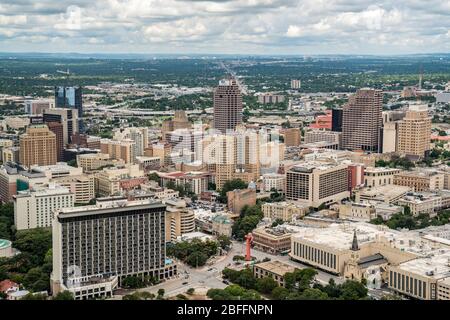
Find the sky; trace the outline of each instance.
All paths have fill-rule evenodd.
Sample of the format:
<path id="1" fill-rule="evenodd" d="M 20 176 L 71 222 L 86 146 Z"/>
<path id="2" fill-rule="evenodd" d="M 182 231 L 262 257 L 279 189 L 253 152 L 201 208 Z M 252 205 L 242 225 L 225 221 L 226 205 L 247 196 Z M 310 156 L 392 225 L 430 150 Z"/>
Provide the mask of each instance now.
<path id="1" fill-rule="evenodd" d="M 450 53 L 450 0 L 402 0 L 390 1 L 356 0 L 137 0 L 0 0 L 0 52 L 57 52 L 106 53 L 237 54 L 377 54 Z"/>

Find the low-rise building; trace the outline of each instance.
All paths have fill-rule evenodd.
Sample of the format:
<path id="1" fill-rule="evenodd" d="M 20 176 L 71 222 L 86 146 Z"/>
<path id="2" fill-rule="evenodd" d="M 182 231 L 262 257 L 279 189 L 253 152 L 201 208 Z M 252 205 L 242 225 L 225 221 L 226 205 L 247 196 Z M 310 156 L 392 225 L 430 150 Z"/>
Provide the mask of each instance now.
<path id="1" fill-rule="evenodd" d="M 390 289 L 402 294 L 416 299 L 427 300 L 450 300 L 450 249 L 441 249 L 428 252 L 422 257 L 404 262 L 397 265 L 391 265 L 387 268 L 389 277 L 387 282 Z"/>
<path id="2" fill-rule="evenodd" d="M 268 218 L 273 220 L 280 219 L 284 221 L 292 221 L 293 218 L 301 218 L 305 216 L 309 211 L 309 207 L 298 203 L 292 202 L 276 202 L 272 203 L 264 203 L 261 207 L 265 218 Z"/>
<path id="3" fill-rule="evenodd" d="M 394 168 L 374 167 L 367 167 L 364 171 L 364 185 L 367 187 L 376 187 L 385 185 L 389 185 L 394 183 L 394 175 L 400 173 L 402 170 Z"/>
<path id="4" fill-rule="evenodd" d="M 240 214 L 244 206 L 252 206 L 256 204 L 256 191 L 252 189 L 238 189 L 231 191 L 227 192 L 227 201 L 228 209 L 232 212 L 236 214 Z"/>
<path id="5" fill-rule="evenodd" d="M 285 253 L 291 249 L 291 233 L 284 228 L 279 226 L 274 228 L 260 228 L 253 230 L 252 234 L 253 236 L 253 243 L 254 247 L 265 252 L 273 254 L 281 254 Z"/>
<path id="6" fill-rule="evenodd" d="M 212 233 L 215 235 L 219 236 L 223 235 L 229 237 L 233 236 L 232 235 L 232 228 L 233 222 L 229 216 L 227 215 L 222 214 L 218 214 L 213 217 L 212 218 Z"/>
<path id="7" fill-rule="evenodd" d="M 82 168 L 84 172 L 91 172 L 99 170 L 106 167 L 121 166 L 125 165 L 124 161 L 120 159 L 119 160 L 110 158 L 109 154 L 95 153 L 88 154 L 83 154 L 77 155 L 77 163 L 78 167 Z"/>
<path id="8" fill-rule="evenodd" d="M 323 141 L 337 145 L 337 149 L 340 149 L 341 145 L 341 139 L 342 133 L 340 132 L 336 132 L 324 130 L 311 130 L 305 132 L 304 141 L 305 144 L 315 143 L 319 142 L 323 142 Z"/>
<path id="9" fill-rule="evenodd" d="M 358 203 L 354 202 L 346 202 L 338 206 L 339 214 L 339 218 L 344 219 L 356 220 L 365 221 L 369 221 L 372 219 L 376 218 L 376 207 L 372 204 L 362 202 Z"/>
<path id="10" fill-rule="evenodd" d="M 416 215 L 423 213 L 433 214 L 434 212 L 439 210 L 443 207 L 442 202 L 442 198 L 439 194 L 433 193 L 409 193 L 397 201 L 397 204 L 403 206 L 407 206 L 410 208 L 411 214 Z"/>
<path id="11" fill-rule="evenodd" d="M 389 204 L 394 204 L 405 195 L 413 190 L 411 188 L 406 186 L 402 186 L 384 185 L 385 186 L 371 187 L 367 187 L 355 190 L 355 202 L 368 201 L 372 201 L 384 203 Z"/>
<path id="12" fill-rule="evenodd" d="M 208 185 L 211 180 L 211 175 L 206 172 L 184 172 L 176 171 L 178 172 L 163 173 L 159 173 L 162 183 L 165 187 L 169 181 L 173 182 L 177 186 L 184 186 L 188 190 L 198 195 L 199 195 L 203 192 L 208 190 Z"/>
<path id="13" fill-rule="evenodd" d="M 296 269 L 295 267 L 285 263 L 278 261 L 269 261 L 265 262 L 258 263 L 253 266 L 253 273 L 256 279 L 270 277 L 277 282 L 279 286 L 284 287 L 285 285 L 285 281 L 284 277 L 286 273 L 293 273 Z"/>
<path id="14" fill-rule="evenodd" d="M 435 170 L 421 169 L 410 171 L 405 171 L 395 174 L 393 182 L 396 185 L 401 186 L 405 186 L 410 187 L 414 191 L 418 192 L 427 191 L 440 190 L 444 189 L 444 174 Z"/>
<path id="15" fill-rule="evenodd" d="M 120 194 L 122 190 L 121 182 L 128 179 L 135 178 L 144 178 L 144 172 L 140 170 L 139 165 L 127 165 L 123 167 L 113 167 L 105 168 L 99 172 L 95 175 L 96 183 L 96 191 L 102 196 L 107 196 Z M 141 185 L 141 180 L 137 182 Z"/>

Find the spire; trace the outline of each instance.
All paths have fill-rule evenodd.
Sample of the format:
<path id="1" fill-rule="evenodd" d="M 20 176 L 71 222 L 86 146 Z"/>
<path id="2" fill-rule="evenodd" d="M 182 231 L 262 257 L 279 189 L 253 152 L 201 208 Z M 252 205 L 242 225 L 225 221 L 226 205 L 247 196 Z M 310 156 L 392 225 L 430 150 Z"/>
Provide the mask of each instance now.
<path id="1" fill-rule="evenodd" d="M 359 249 L 358 242 L 356 234 L 356 229 L 354 229 L 354 233 L 353 238 L 351 250 L 354 251 L 358 251 Z"/>

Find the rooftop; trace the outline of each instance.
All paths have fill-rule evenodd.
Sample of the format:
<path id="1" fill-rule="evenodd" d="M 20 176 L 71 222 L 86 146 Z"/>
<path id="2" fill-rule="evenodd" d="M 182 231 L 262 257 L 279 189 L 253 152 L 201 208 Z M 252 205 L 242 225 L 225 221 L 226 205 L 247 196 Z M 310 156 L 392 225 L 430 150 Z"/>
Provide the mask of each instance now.
<path id="1" fill-rule="evenodd" d="M 359 245 L 362 246 L 371 242 L 384 240 L 392 246 L 398 249 L 421 255 L 425 254 L 432 250 L 438 246 L 424 239 L 416 232 L 392 230 L 385 226 L 372 224 L 363 222 L 348 222 L 344 223 L 335 223 L 331 224 L 327 227 L 297 226 L 289 226 L 293 234 L 293 238 L 299 238 L 337 250 L 349 250 L 352 244 L 355 229 Z"/>
<path id="2" fill-rule="evenodd" d="M 98 214 L 110 213 L 112 211 L 116 212 L 120 212 L 127 211 L 127 208 L 134 207 L 140 207 L 165 208 L 165 205 L 158 200 L 148 199 L 142 200 L 130 201 L 118 199 L 119 200 L 106 201 L 93 205 L 77 207 L 65 208 L 61 208 L 58 213 L 58 218 L 67 218 L 83 216 Z"/>
<path id="3" fill-rule="evenodd" d="M 262 262 L 255 265 L 256 266 L 263 269 L 280 276 L 284 276 L 286 273 L 290 273 L 295 271 L 295 267 L 284 263 L 279 261 L 268 261 L 266 262 Z"/>
<path id="4" fill-rule="evenodd" d="M 425 276 L 431 277 L 436 279 L 440 279 L 450 277 L 450 249 L 440 249 L 438 250 L 430 251 L 425 257 L 419 258 L 405 262 L 399 265 L 399 268 L 411 272 Z"/>
<path id="5" fill-rule="evenodd" d="M 46 187 L 39 187 L 24 191 L 19 191 L 17 195 L 15 197 L 19 198 L 24 197 L 28 197 L 32 195 L 38 197 L 45 196 L 58 195 L 67 194 L 71 194 L 70 190 L 68 188 L 55 184 L 50 184 Z"/>

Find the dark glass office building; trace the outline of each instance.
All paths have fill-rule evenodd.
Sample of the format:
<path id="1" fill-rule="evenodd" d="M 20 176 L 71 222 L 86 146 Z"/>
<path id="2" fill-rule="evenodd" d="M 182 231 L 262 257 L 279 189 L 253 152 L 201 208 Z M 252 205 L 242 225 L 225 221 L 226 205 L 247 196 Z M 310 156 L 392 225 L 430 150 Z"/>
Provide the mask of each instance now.
<path id="1" fill-rule="evenodd" d="M 79 123 L 79 128 L 80 132 L 83 132 L 83 126 L 82 119 L 83 115 L 82 92 L 82 87 L 68 87 L 60 86 L 55 88 L 55 108 L 68 108 L 77 109 L 78 113 Z"/>
<path id="2" fill-rule="evenodd" d="M 342 132 L 342 128 L 343 110 L 341 109 L 332 109 L 332 131 L 337 132 Z"/>

